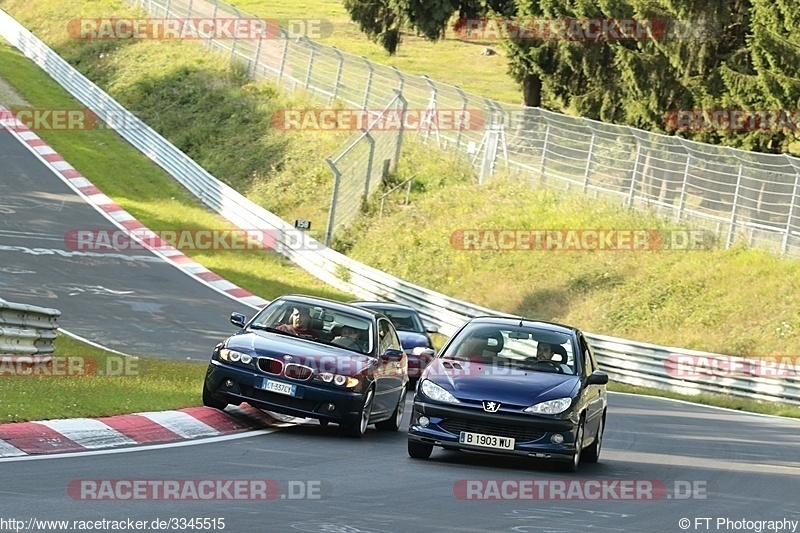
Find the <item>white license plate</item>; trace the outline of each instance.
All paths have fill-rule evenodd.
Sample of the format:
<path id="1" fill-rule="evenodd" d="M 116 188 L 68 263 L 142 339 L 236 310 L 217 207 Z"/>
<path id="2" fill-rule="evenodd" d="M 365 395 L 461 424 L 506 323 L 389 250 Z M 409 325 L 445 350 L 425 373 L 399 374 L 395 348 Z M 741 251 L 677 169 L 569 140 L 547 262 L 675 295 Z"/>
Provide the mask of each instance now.
<path id="1" fill-rule="evenodd" d="M 513 438 L 495 436 L 475 433 L 465 432 L 460 432 L 459 441 L 460 443 L 475 446 L 498 449 L 513 450 L 515 445 L 515 439 Z"/>
<path id="2" fill-rule="evenodd" d="M 297 396 L 297 386 L 270 380 L 264 378 L 260 388 L 268 391 L 290 396 Z"/>

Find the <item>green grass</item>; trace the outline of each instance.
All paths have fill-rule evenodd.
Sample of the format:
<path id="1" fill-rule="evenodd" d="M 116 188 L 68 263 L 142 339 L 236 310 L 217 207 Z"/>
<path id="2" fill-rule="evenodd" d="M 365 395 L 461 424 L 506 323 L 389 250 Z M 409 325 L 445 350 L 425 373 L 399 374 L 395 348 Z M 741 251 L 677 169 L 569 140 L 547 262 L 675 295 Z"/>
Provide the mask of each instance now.
<path id="1" fill-rule="evenodd" d="M 377 63 L 396 67 L 402 72 L 419 76 L 427 75 L 432 79 L 445 84 L 458 86 L 468 92 L 517 105 L 522 102 L 521 89 L 507 73 L 507 62 L 504 49 L 496 42 L 460 41 L 449 27 L 445 39 L 434 43 L 407 32 L 403 34 L 401 44 L 395 56 L 390 56 L 378 45 L 369 41 L 356 24 L 351 23 L 349 16 L 340 0 L 294 0 L 290 2 L 279 0 L 240 0 L 235 2 L 237 9 L 265 18 L 283 20 L 323 19 L 333 24 L 333 33 L 318 40 L 323 44 L 336 47 L 345 52 L 365 57 Z M 487 46 L 496 51 L 497 55 L 487 56 L 481 55 L 481 51 Z"/>
<path id="2" fill-rule="evenodd" d="M 9 372 L 17 367 L 6 368 L 5 375 L 0 375 L 0 423 L 80 417 L 92 417 L 180 408 L 199 405 L 201 387 L 207 363 L 169 361 L 149 357 L 129 358 L 87 345 L 60 334 L 55 341 L 56 359 L 62 359 L 63 364 L 57 363 L 52 375 L 47 375 L 41 367 L 36 375 L 25 375 Z M 31 367 L 21 372 L 34 372 Z"/>
<path id="3" fill-rule="evenodd" d="M 502 176 L 478 187 L 472 170 L 462 159 L 427 149 L 407 135 L 399 171 L 390 181 L 393 185 L 413 176 L 411 203 L 403 206 L 404 190 L 392 195 L 381 218 L 374 200 L 363 217 L 337 238 L 336 246 L 354 258 L 418 284 L 501 311 L 574 324 L 587 331 L 660 344 L 749 356 L 795 354 L 800 321 L 800 263 L 744 248 L 690 252 L 468 252 L 454 249 L 449 240 L 454 231 L 478 228 L 544 229 L 565 228 L 672 228 L 654 216 L 576 194 L 561 194 L 535 189 Z M 307 102 L 282 95 L 266 84 L 254 84 L 194 43 L 151 43 L 75 42 L 64 37 L 66 21 L 77 16 L 98 16 L 98 10 L 120 14 L 127 8 L 116 2 L 72 2 L 67 14 L 56 0 L 5 0 L 3 7 L 20 18 L 86 74 L 218 176 L 285 219 L 304 218 L 324 228 L 332 177 L 323 160 L 344 140 L 330 133 L 282 135 L 270 130 L 268 116 L 283 106 L 304 106 Z M 40 131 L 41 136 L 112 198 L 154 230 L 228 226 L 147 160 L 107 130 L 83 132 Z M 229 280 L 267 299 L 288 292 L 301 292 L 339 299 L 348 298 L 271 253 L 214 251 L 188 254 Z M 0 46 L 0 74 L 36 108 L 74 108 L 76 103 L 45 75 L 8 46 Z M 211 102 L 219 102 L 219 108 L 206 112 Z"/>

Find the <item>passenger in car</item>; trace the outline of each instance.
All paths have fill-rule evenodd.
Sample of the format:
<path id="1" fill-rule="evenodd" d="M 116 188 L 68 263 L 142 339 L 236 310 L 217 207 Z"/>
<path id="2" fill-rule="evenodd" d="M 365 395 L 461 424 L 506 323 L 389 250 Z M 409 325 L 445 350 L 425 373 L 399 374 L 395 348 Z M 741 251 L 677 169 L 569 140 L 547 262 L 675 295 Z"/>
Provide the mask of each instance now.
<path id="1" fill-rule="evenodd" d="M 311 319 L 309 308 L 304 307 L 295 307 L 290 317 L 290 323 L 280 325 L 277 329 L 287 332 L 300 337 L 319 339 L 319 334 L 310 327 Z"/>

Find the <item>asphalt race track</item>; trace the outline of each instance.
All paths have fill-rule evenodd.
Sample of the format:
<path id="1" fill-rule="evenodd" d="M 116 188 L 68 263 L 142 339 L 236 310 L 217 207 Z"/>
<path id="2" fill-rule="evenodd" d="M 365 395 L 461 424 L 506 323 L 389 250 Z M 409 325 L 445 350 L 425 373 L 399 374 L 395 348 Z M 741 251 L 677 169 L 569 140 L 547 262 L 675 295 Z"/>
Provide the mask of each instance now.
<path id="1" fill-rule="evenodd" d="M 170 358 L 208 359 L 215 344 L 236 330 L 228 321 L 230 313 L 236 311 L 252 316 L 255 310 L 194 280 L 164 260 L 145 250 L 128 250 L 90 253 L 72 250 L 64 240 L 69 230 L 118 230 L 115 226 L 76 194 L 8 132 L 0 128 L 0 296 L 8 301 L 55 308 L 63 312 L 58 324 L 70 332 L 113 349 L 133 355 L 155 355 Z"/>
<path id="2" fill-rule="evenodd" d="M 800 448 L 800 422 L 743 414 L 652 398 L 612 395 L 605 444 L 599 464 L 583 465 L 577 474 L 563 474 L 548 464 L 518 459 L 436 450 L 430 460 L 420 461 L 407 457 L 404 432 L 380 433 L 371 428 L 362 441 L 340 438 L 335 426 L 303 425 L 273 433 L 194 446 L 77 457 L 50 456 L 46 459 L 0 462 L 4 481 L 0 494 L 0 512 L 7 517 L 71 520 L 145 520 L 199 517 L 225 519 L 226 531 L 245 533 L 267 531 L 362 532 L 449 531 L 570 532 L 678 532 L 680 518 L 692 519 L 691 531 L 726 531 L 719 528 L 694 528 L 694 518 L 728 518 L 732 520 L 800 520 L 800 503 L 796 497 Z M 72 481 L 109 479 L 166 480 L 202 479 L 237 480 L 249 479 L 270 480 L 280 489 L 266 501 L 219 501 L 87 500 L 92 494 L 68 489 Z M 564 499 L 550 490 L 560 483 L 598 481 L 609 483 L 627 481 L 662 483 L 667 490 L 651 499 L 593 500 Z M 543 494 L 556 499 L 493 501 L 466 500 L 453 489 L 469 480 L 527 480 L 546 484 Z M 315 499 L 291 499 L 310 490 Z M 607 496 L 626 494 L 612 490 Z"/>
<path id="3" fill-rule="evenodd" d="M 339 438 L 337 428 L 310 423 L 268 433 L 261 432 L 168 445 L 86 453 L 0 459 L 0 531 L 81 531 L 73 521 L 146 521 L 145 530 L 219 530 L 220 521 L 189 527 L 186 519 L 224 519 L 225 532 L 298 531 L 336 533 L 435 531 L 583 532 L 782 531 L 754 521 L 800 520 L 797 490 L 800 471 L 800 421 L 752 415 L 660 399 L 611 394 L 604 449 L 599 464 L 583 464 L 577 474 L 563 473 L 547 462 L 436 450 L 429 461 L 408 458 L 404 431 L 383 434 L 371 428 L 363 440 Z M 6 132 L 0 132 L 0 295 L 6 300 L 60 308 L 62 326 L 81 336 L 128 353 L 149 353 L 178 358 L 205 358 L 213 345 L 233 330 L 226 320 L 231 310 L 252 314 L 252 309 L 210 289 L 157 258 L 141 252 L 95 257 L 69 255 L 63 237 L 70 228 L 113 228 Z M 209 483 L 217 488 L 210 499 L 200 499 L 190 491 L 166 500 L 147 490 L 134 494 L 130 488 L 137 479 L 140 487 Z M 239 493 L 229 488 L 247 484 L 269 489 Z M 32 520 L 68 520 L 66 527 L 46 526 Z M 129 490 L 103 492 L 111 483 Z M 153 527 L 153 520 L 161 520 L 171 527 Z M 112 527 L 92 525 L 94 530 L 111 531 Z"/>

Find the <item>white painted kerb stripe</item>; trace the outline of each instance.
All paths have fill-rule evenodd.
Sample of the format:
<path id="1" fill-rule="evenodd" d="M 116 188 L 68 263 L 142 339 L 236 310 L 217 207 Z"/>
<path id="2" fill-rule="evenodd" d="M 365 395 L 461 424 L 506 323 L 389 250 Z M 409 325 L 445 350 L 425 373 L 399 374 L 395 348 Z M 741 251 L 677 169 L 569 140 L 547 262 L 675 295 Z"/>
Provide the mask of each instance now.
<path id="1" fill-rule="evenodd" d="M 220 432 L 210 426 L 191 416 L 183 412 L 177 411 L 167 411 L 163 412 L 137 413 L 139 415 L 144 416 L 156 423 L 161 425 L 184 438 L 194 438 L 204 436 L 213 436 L 220 435 Z"/>
<path id="2" fill-rule="evenodd" d="M 46 426 L 67 438 L 88 449 L 137 444 L 135 441 L 100 421 L 86 418 L 44 421 L 35 423 Z"/>
<path id="3" fill-rule="evenodd" d="M 0 439 L 0 457 L 14 457 L 27 455 L 26 453 L 10 444 Z"/>

